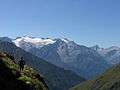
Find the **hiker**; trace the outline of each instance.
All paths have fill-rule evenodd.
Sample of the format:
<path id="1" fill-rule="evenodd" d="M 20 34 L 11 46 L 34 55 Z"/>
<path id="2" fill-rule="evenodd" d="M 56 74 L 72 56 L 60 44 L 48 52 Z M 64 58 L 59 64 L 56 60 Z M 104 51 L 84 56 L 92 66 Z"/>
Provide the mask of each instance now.
<path id="1" fill-rule="evenodd" d="M 18 62 L 19 68 L 20 68 L 20 72 L 24 70 L 25 61 L 24 60 L 22 56 Z"/>

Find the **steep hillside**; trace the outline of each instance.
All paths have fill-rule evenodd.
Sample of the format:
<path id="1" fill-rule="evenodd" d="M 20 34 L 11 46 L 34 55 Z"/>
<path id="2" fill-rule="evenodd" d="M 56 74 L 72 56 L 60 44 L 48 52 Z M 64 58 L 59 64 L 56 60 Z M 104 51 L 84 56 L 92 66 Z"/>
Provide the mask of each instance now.
<path id="1" fill-rule="evenodd" d="M 44 75 L 45 80 L 47 83 L 50 90 L 66 90 L 68 88 L 73 87 L 73 86 L 78 84 L 79 83 L 83 82 L 86 79 L 82 79 L 84 78 L 78 76 L 74 73 L 68 70 L 65 70 L 49 63 L 44 60 L 37 57 L 25 51 L 20 48 L 16 47 L 15 45 L 11 43 L 5 42 L 0 41 L 0 51 L 3 51 L 8 53 L 14 55 L 16 63 L 17 61 L 21 56 L 24 57 L 25 61 L 26 59 L 26 63 L 32 67 L 38 72 Z"/>
<path id="2" fill-rule="evenodd" d="M 104 73 L 94 79 L 90 80 L 80 84 L 81 85 L 78 85 L 75 87 L 69 90 L 120 90 L 120 64 L 117 65 L 108 70 Z"/>
<path id="3" fill-rule="evenodd" d="M 95 77 L 106 70 L 108 67 L 109 69 L 109 65 L 102 56 L 99 55 L 98 52 L 92 49 L 82 45 L 79 45 L 72 41 L 65 39 L 56 39 L 40 38 L 22 37 L 20 37 L 15 40 L 12 41 L 17 45 L 15 46 L 17 46 L 33 54 L 46 60 L 51 63 L 63 68 L 74 71 L 74 72 L 80 76 L 84 77 L 88 79 Z"/>
<path id="4" fill-rule="evenodd" d="M 6 53 L 0 52 L 0 90 L 48 90 L 48 88 L 42 77 L 30 67 L 26 65 L 25 68 L 25 70 L 21 73 L 19 72 L 19 68 L 17 64 L 14 63 L 11 59 L 7 57 L 9 55 L 4 54 Z"/>

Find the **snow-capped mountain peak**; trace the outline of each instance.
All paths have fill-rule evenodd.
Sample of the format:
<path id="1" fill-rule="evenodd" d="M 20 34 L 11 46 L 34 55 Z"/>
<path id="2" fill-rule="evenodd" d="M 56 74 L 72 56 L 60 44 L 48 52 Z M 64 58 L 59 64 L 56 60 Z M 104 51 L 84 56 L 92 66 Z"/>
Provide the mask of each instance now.
<path id="1" fill-rule="evenodd" d="M 64 42 L 66 43 L 69 43 L 70 41 L 68 39 L 64 38 L 60 40 Z"/>
<path id="2" fill-rule="evenodd" d="M 46 45 L 48 45 L 56 43 L 58 46 L 58 44 L 61 45 L 62 44 L 63 46 L 63 44 L 68 46 L 71 47 L 75 47 L 76 45 L 74 42 L 69 40 L 65 38 L 61 39 L 56 39 L 44 38 L 40 38 L 28 37 L 22 36 L 24 37 L 18 37 L 14 40 L 13 41 L 14 44 L 19 47 L 23 48 L 27 51 L 28 51 L 33 48 L 35 48 L 39 49 Z"/>
<path id="3" fill-rule="evenodd" d="M 101 48 L 97 45 L 90 47 L 92 49 L 96 51 L 103 50 L 105 48 Z"/>
<path id="4" fill-rule="evenodd" d="M 31 48 L 30 47 L 40 48 L 44 46 L 45 45 L 52 44 L 56 42 L 57 41 L 47 38 L 38 38 L 24 37 L 20 37 L 12 41 L 17 45 L 15 46 L 21 47 L 21 45 L 24 47 L 29 48 L 27 47 Z"/>

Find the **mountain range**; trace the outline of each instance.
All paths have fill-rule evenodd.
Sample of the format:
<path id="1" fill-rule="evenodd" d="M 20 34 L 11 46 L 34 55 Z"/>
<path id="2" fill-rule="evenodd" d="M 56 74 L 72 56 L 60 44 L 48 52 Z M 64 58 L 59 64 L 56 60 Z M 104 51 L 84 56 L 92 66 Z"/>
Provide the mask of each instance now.
<path id="1" fill-rule="evenodd" d="M 15 58 L 15 62 L 17 63 L 19 58 L 22 57 L 24 57 L 25 60 L 27 65 L 28 65 L 35 69 L 38 73 L 42 74 L 46 82 L 47 83 L 50 90 L 67 90 L 65 89 L 75 86 L 73 85 L 77 85 L 77 84 L 82 82 L 86 80 L 85 79 L 77 75 L 71 71 L 70 70 L 66 70 L 62 68 L 60 68 L 48 62 L 43 59 L 39 58 L 28 52 L 27 52 L 24 50 L 18 47 L 14 44 L 13 43 L 2 40 L 1 42 L 0 40 L 0 51 L 3 51 L 14 56 Z"/>
<path id="2" fill-rule="evenodd" d="M 112 66 L 120 62 L 120 48 L 115 46 L 113 46 L 109 48 L 101 48 L 97 45 L 91 47 L 83 46 L 85 45 L 80 45 L 74 42 L 67 39 L 57 39 L 43 38 L 25 37 L 19 37 L 15 39 L 11 39 L 7 37 L 1 37 L 0 39 L 3 44 L 4 41 L 4 43 L 1 47 L 0 50 L 6 51 L 9 53 L 14 54 L 17 59 L 22 56 L 26 56 L 26 55 L 26 53 L 28 54 L 27 57 L 29 56 L 30 57 L 25 59 L 30 59 L 30 61 L 27 61 L 29 66 L 31 66 L 40 73 L 44 74 L 46 77 L 45 79 L 49 86 L 51 90 L 59 90 L 64 88 L 65 89 L 73 86 L 84 81 L 86 80 L 84 79 L 90 79 L 95 77 L 99 75 Z M 69 78 L 67 72 L 66 73 L 66 82 L 63 81 L 65 80 L 59 81 L 61 78 L 64 79 L 65 79 L 63 73 L 65 73 L 65 71 L 69 71 L 68 74 L 70 71 L 70 70 L 76 73 L 78 75 L 72 74 L 75 76 L 69 75 Z M 54 71 L 52 68 L 52 73 L 47 70 L 51 66 L 53 67 L 55 65 Z M 45 68 L 46 65 L 45 63 L 43 66 L 43 62 L 48 64 L 48 63 L 51 64 L 46 66 L 49 67 Z M 58 74 L 59 70 L 62 74 L 60 75 L 62 75 L 60 78 Z M 40 72 L 41 65 L 45 70 L 41 71 Z M 56 77 L 54 77 L 54 75 L 57 76 L 58 80 L 58 84 L 56 84 L 57 82 Z M 68 83 L 71 78 L 71 80 L 72 82 L 67 86 Z M 52 80 L 53 82 L 50 81 L 50 79 L 52 74 Z M 12 44 L 10 45 L 4 45 L 5 43 L 10 44 Z M 61 70 L 56 69 L 56 68 L 60 67 Z M 79 74 L 79 80 L 77 80 L 76 76 L 77 78 Z M 35 59 L 31 58 L 31 56 L 35 57 Z M 63 86 L 64 87 L 60 88 L 60 85 Z M 12 45 L 14 47 L 8 47 Z M 24 53 L 19 53 L 22 51 L 22 52 L 26 52 Z M 55 84 L 57 85 L 55 86 L 51 86 Z M 7 47 L 7 49 L 2 47 Z M 16 49 L 18 49 L 19 47 L 20 51 Z M 49 77 L 48 72 L 50 75 Z M 10 51 L 11 49 L 12 51 L 12 52 Z M 42 64 L 40 64 L 41 62 L 42 62 Z M 56 73 L 56 74 L 54 73 L 55 71 Z M 75 81 L 76 79 L 77 81 L 77 82 Z M 18 52 L 15 51 L 17 50 Z M 61 69 L 64 68 L 63 70 Z M 47 76 L 46 74 L 47 71 Z M 64 84 L 67 83 L 66 85 Z M 16 54 L 17 52 L 17 56 Z M 74 76 L 74 80 L 73 78 Z M 68 82 L 67 80 L 68 78 Z"/>
<path id="3" fill-rule="evenodd" d="M 67 39 L 58 39 L 42 38 L 24 37 L 19 37 L 11 41 L 16 45 L 16 46 L 21 48 L 28 52 L 32 53 L 32 54 L 44 59 L 49 62 L 57 66 L 61 67 L 65 69 L 74 71 L 74 72 L 80 76 L 81 76 L 87 79 L 90 79 L 97 76 L 98 75 L 103 72 L 110 67 L 110 66 L 104 58 L 95 50 L 91 48 L 81 45 L 76 44 L 74 41 L 71 41 Z"/>
<path id="4" fill-rule="evenodd" d="M 108 63 L 112 65 L 114 65 L 120 62 L 120 47 L 116 46 L 112 46 L 108 48 L 104 49 L 105 48 L 101 48 L 97 45 L 96 45 L 92 47 L 91 48 L 98 52 L 101 56 L 103 56 Z"/>

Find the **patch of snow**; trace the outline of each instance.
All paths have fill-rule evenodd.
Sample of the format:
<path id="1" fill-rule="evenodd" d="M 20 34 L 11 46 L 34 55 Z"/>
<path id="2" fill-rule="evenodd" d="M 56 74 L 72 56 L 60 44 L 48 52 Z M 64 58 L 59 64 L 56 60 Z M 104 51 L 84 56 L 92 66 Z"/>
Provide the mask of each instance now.
<path id="1" fill-rule="evenodd" d="M 45 45 L 52 44 L 56 42 L 57 41 L 55 41 L 51 39 L 50 39 L 46 38 L 48 39 L 35 38 L 26 37 L 23 37 L 19 38 L 15 40 L 12 41 L 16 44 L 16 46 L 20 47 L 20 44 L 24 42 L 27 43 L 31 44 L 29 43 L 33 44 L 35 44 L 33 45 L 37 48 L 43 47 Z"/>
<path id="2" fill-rule="evenodd" d="M 61 39 L 63 42 L 68 43 L 70 41 L 66 39 Z"/>

